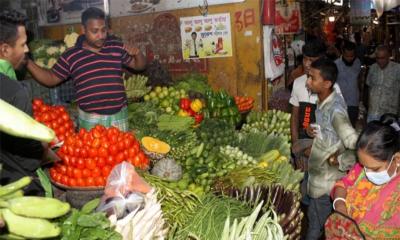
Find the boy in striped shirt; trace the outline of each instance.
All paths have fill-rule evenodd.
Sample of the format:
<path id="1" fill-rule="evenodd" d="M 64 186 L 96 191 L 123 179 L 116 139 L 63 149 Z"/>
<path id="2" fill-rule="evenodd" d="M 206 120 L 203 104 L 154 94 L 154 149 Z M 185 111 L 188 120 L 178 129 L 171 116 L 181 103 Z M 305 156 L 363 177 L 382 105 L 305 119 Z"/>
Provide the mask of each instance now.
<path id="1" fill-rule="evenodd" d="M 123 66 L 132 68 L 136 70 L 141 70 L 145 68 L 146 62 L 145 58 L 139 49 L 122 43 L 118 38 L 107 35 L 107 26 L 104 12 L 97 8 L 89 8 L 82 13 L 82 30 L 83 34 L 79 37 L 75 46 L 66 50 L 61 56 L 51 70 L 47 70 L 38 66 L 33 61 L 28 60 L 28 69 L 35 79 L 42 84 L 49 86 L 55 86 L 69 79 L 73 81 L 75 93 L 75 100 L 79 108 L 79 126 L 88 129 L 99 123 L 107 127 L 111 126 L 115 126 L 124 131 L 128 130 L 127 101 L 122 76 L 122 68 Z"/>

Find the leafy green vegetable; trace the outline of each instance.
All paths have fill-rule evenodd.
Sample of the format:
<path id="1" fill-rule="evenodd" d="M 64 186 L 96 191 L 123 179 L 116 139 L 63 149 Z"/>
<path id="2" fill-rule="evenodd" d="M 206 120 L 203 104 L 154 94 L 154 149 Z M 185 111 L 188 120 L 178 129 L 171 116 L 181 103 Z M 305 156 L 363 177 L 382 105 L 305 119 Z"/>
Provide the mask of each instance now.
<path id="1" fill-rule="evenodd" d="M 89 202 L 83 207 L 81 211 L 73 209 L 71 213 L 62 223 L 62 236 L 61 240 L 122 240 L 122 236 L 110 227 L 110 223 L 105 213 L 101 212 L 97 212 L 93 213 L 93 211 L 97 206 L 100 200 L 96 199 Z"/>
<path id="2" fill-rule="evenodd" d="M 49 198 L 52 198 L 53 196 L 52 185 L 48 177 L 45 173 L 41 168 L 40 168 L 36 170 L 36 172 L 39 178 L 39 180 L 42 186 L 45 191 L 45 196 Z"/>

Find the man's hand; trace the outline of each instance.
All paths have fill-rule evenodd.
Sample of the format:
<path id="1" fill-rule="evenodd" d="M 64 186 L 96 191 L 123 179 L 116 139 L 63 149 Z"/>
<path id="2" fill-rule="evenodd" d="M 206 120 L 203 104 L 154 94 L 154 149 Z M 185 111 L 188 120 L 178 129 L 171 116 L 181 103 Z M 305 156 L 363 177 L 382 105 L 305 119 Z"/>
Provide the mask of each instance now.
<path id="1" fill-rule="evenodd" d="M 339 165 L 338 158 L 338 154 L 339 156 L 338 152 L 335 152 L 335 153 L 331 155 L 328 159 L 328 163 L 332 166 L 337 166 Z"/>
<path id="2" fill-rule="evenodd" d="M 306 131 L 307 135 L 313 138 L 316 136 L 316 132 L 314 128 L 313 128 L 309 125 L 306 129 Z"/>
<path id="3" fill-rule="evenodd" d="M 129 55 L 134 56 L 138 55 L 140 53 L 140 49 L 136 47 L 126 44 L 124 44 L 124 50 L 126 50 L 127 51 Z"/>
<path id="4" fill-rule="evenodd" d="M 304 154 L 307 158 L 308 157 L 310 156 L 312 147 L 310 147 L 304 150 Z"/>

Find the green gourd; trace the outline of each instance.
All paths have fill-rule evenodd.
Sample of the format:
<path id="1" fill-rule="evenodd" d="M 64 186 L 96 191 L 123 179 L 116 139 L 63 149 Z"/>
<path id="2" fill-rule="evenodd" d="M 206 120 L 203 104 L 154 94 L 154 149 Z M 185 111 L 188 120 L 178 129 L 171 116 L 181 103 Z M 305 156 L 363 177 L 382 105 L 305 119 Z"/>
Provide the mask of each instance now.
<path id="1" fill-rule="evenodd" d="M 2 209 L 1 213 L 6 223 L 9 232 L 25 238 L 34 239 L 38 239 L 51 238 L 59 236 L 61 232 L 61 228 L 45 219 L 35 218 L 30 218 L 19 216 L 14 213 L 8 209 Z"/>

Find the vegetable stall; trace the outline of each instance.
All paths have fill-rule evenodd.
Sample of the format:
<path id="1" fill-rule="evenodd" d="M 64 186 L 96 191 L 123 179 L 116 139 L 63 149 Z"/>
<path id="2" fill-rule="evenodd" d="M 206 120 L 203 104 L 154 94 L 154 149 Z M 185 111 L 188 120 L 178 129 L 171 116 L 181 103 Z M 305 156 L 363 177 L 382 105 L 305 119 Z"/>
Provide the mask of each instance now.
<path id="1" fill-rule="evenodd" d="M 47 192 L 46 197 L 24 198 L 22 189 L 30 179 L 22 179 L 10 186 L 0 186 L 0 210 L 2 214 L 3 229 L 0 237 L 10 237 L 14 239 L 35 238 L 84 239 L 237 239 L 300 239 L 301 223 L 303 216 L 300 206 L 300 182 L 303 178 L 303 173 L 294 169 L 290 162 L 290 114 L 275 110 L 264 112 L 252 111 L 254 99 L 246 96 L 231 96 L 224 90 L 214 90 L 208 85 L 206 77 L 192 73 L 171 82 L 158 82 L 143 75 L 124 75 L 128 100 L 130 131 L 123 132 L 114 127 L 107 128 L 98 125 L 89 131 L 77 127 L 67 107 L 50 105 L 37 98 L 33 100 L 34 120 L 1 102 L 1 116 L 13 115 L 14 119 L 1 118 L 1 130 L 20 136 L 49 141 L 54 148 L 60 160 L 40 174 L 42 183 Z M 68 203 L 53 198 L 52 190 L 66 191 Z M 45 54 L 37 54 L 41 62 L 50 63 Z M 44 204 L 52 206 L 47 213 L 40 211 Z M 83 203 L 74 201 L 75 197 L 83 198 Z M 36 46 L 40 52 L 47 48 Z M 59 52 L 61 47 L 53 51 Z"/>

